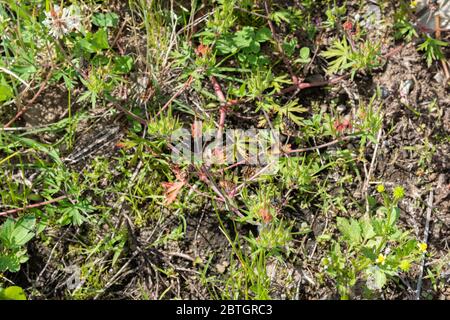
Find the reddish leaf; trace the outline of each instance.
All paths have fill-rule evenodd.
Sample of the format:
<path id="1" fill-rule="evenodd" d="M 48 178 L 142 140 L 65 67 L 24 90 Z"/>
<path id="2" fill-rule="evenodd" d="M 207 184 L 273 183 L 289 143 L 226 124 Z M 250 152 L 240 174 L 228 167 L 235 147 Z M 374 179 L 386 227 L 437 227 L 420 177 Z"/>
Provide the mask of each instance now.
<path id="1" fill-rule="evenodd" d="M 271 222 L 273 218 L 272 214 L 271 214 L 269 209 L 265 207 L 261 207 L 258 212 L 258 213 L 261 217 L 264 222 L 267 223 Z"/>
<path id="2" fill-rule="evenodd" d="M 208 54 L 210 50 L 211 49 L 207 46 L 203 44 L 200 44 L 195 50 L 196 55 L 202 57 Z"/>
<path id="3" fill-rule="evenodd" d="M 347 21 L 342 25 L 344 29 L 344 30 L 349 31 L 351 31 L 353 29 L 353 25 L 351 21 Z"/>
<path id="4" fill-rule="evenodd" d="M 164 194 L 165 198 L 164 204 L 167 206 L 171 204 L 176 200 L 177 196 L 186 182 L 184 181 L 178 181 L 176 182 L 163 182 L 162 185 L 165 190 Z"/>
<path id="5" fill-rule="evenodd" d="M 342 119 L 343 120 L 337 119 L 334 123 L 334 128 L 337 130 L 335 131 L 341 132 L 345 131 L 347 129 L 351 129 L 352 127 L 352 125 L 349 117 L 344 117 L 346 118 Z"/>

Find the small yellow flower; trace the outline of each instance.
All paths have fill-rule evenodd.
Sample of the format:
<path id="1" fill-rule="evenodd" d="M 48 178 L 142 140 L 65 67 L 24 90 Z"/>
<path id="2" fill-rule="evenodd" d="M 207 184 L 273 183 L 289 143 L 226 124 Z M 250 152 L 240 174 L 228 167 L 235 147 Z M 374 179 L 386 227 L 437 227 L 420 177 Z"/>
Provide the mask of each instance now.
<path id="1" fill-rule="evenodd" d="M 402 271 L 408 271 L 410 268 L 410 262 L 406 260 L 402 260 L 399 266 Z"/>
<path id="2" fill-rule="evenodd" d="M 417 1 L 415 0 L 410 2 L 410 6 L 413 10 L 414 9 L 417 7 Z"/>
<path id="3" fill-rule="evenodd" d="M 426 253 L 427 251 L 427 246 L 428 248 L 427 244 L 422 242 L 423 243 L 420 243 L 418 244 L 419 250 L 421 253 Z"/>
<path id="4" fill-rule="evenodd" d="M 399 186 L 398 186 L 396 187 L 395 187 L 393 191 L 393 195 L 395 199 L 399 200 L 403 198 L 405 194 L 405 191 L 403 187 Z"/>
<path id="5" fill-rule="evenodd" d="M 377 186 L 377 190 L 379 193 L 383 193 L 385 190 L 385 186 L 381 184 Z"/>
<path id="6" fill-rule="evenodd" d="M 376 263 L 383 265 L 384 265 L 386 258 L 383 254 L 379 254 L 377 260 L 376 258 Z"/>

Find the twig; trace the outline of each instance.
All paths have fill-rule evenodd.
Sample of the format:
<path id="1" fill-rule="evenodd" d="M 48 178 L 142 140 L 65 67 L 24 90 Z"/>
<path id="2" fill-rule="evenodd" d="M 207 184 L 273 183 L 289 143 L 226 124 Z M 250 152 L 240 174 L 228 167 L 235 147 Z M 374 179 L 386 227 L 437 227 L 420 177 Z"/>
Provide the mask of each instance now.
<path id="1" fill-rule="evenodd" d="M 300 82 L 296 84 L 295 83 L 289 87 L 286 88 L 282 90 L 278 93 L 275 95 L 283 95 L 290 92 L 298 90 L 302 90 L 315 87 L 321 87 L 337 83 L 349 77 L 351 75 L 347 74 L 341 76 L 331 79 L 332 80 L 321 81 L 310 83 Z"/>
<path id="2" fill-rule="evenodd" d="M 289 154 L 303 152 L 312 151 L 320 149 L 334 145 L 339 143 L 340 142 L 350 140 L 355 138 L 358 137 L 354 135 L 351 135 L 347 136 L 343 136 L 336 139 L 330 142 L 320 145 L 311 147 L 296 149 L 285 151 L 286 154 Z"/>
<path id="3" fill-rule="evenodd" d="M 68 227 L 59 238 L 56 242 L 51 251 L 45 265 L 40 272 L 37 277 L 34 281 L 34 284 L 39 284 L 39 281 L 42 276 L 48 267 L 55 251 L 58 245 L 70 229 Z"/>
<path id="4" fill-rule="evenodd" d="M 181 252 L 167 252 L 166 254 L 169 256 L 173 257 L 177 257 L 182 258 L 186 260 L 188 260 L 192 262 L 195 262 L 195 259 L 189 255 Z"/>
<path id="5" fill-rule="evenodd" d="M 365 182 L 363 186 L 362 193 L 364 195 L 366 195 L 366 211 L 368 214 L 369 210 L 369 203 L 367 195 L 368 188 L 371 176 L 375 165 L 376 155 L 378 151 L 380 141 L 382 132 L 382 128 L 380 128 L 377 135 L 377 140 L 372 157 L 368 173 L 367 174 Z"/>
<path id="6" fill-rule="evenodd" d="M 111 47 L 113 48 L 116 44 L 118 40 L 118 39 L 122 32 L 125 26 L 128 22 L 128 20 L 129 19 L 125 18 L 116 35 L 112 43 Z"/>
<path id="7" fill-rule="evenodd" d="M 214 76 L 211 76 L 210 79 L 211 82 L 216 95 L 220 101 L 221 105 L 219 109 L 219 126 L 218 130 L 217 137 L 221 137 L 222 135 L 225 124 L 226 115 L 227 107 L 228 109 L 226 98 L 217 80 Z"/>
<path id="8" fill-rule="evenodd" d="M 350 140 L 357 137 L 357 136 L 353 135 L 351 136 L 344 136 L 336 139 L 330 142 L 315 146 L 311 147 L 295 149 L 291 150 L 281 151 L 286 155 L 297 153 L 311 151 L 317 150 L 331 146 L 336 144 L 342 141 Z M 219 170 L 218 172 L 223 172 L 247 163 L 247 160 L 244 159 L 229 166 Z"/>
<path id="9" fill-rule="evenodd" d="M 276 160 L 269 162 L 265 167 L 264 167 L 257 172 L 246 181 L 245 181 L 241 184 L 240 185 L 235 187 L 231 192 L 234 196 L 236 196 L 238 191 L 244 187 L 247 183 L 252 181 L 262 174 L 275 163 Z"/>
<path id="10" fill-rule="evenodd" d="M 438 11 L 435 15 L 435 35 L 436 39 L 440 40 L 441 38 L 441 27 L 440 29 L 441 22 L 441 18 L 439 13 Z M 450 79 L 450 75 L 447 63 L 447 61 L 444 56 L 440 60 L 441 63 L 444 71 L 445 76 L 445 80 L 446 80 Z"/>
<path id="11" fill-rule="evenodd" d="M 224 191 L 215 183 L 213 178 L 209 172 L 205 165 L 202 165 L 200 169 L 204 174 L 207 178 L 207 182 L 208 184 L 224 203 L 227 209 L 233 212 L 241 218 L 244 218 L 244 215 L 236 208 L 231 204 L 230 200 Z M 248 222 L 251 223 L 252 225 L 252 222 Z"/>
<path id="12" fill-rule="evenodd" d="M 188 78 L 188 79 L 178 91 L 173 95 L 159 111 L 155 116 L 154 118 L 158 117 L 168 106 L 170 106 L 173 101 L 188 88 L 193 81 L 194 79 L 192 75 Z"/>
<path id="13" fill-rule="evenodd" d="M 309 83 L 305 82 L 299 82 L 296 76 L 297 80 L 293 80 L 294 84 L 288 87 L 283 89 L 279 92 L 274 95 L 279 96 L 298 90 L 298 91 L 316 87 L 321 87 L 338 83 L 346 78 L 350 77 L 350 73 L 333 78 L 333 79 L 328 80 Z M 404 45 L 400 45 L 387 53 L 382 58 L 387 59 L 396 54 L 400 52 L 404 47 Z M 249 101 L 247 100 L 231 100 L 227 102 L 226 101 L 225 106 L 228 107 L 241 104 Z"/>
<path id="14" fill-rule="evenodd" d="M 265 19 L 270 20 L 272 19 L 268 16 L 254 12 L 250 11 L 240 7 L 241 6 L 234 6 L 234 9 L 244 12 L 251 15 L 255 15 L 255 16 Z"/>
<path id="15" fill-rule="evenodd" d="M 5 68 L 0 66 L 0 71 L 1 71 L 15 78 L 19 81 L 26 86 L 27 89 L 29 89 L 30 85 L 24 80 L 17 75 L 13 72 Z"/>
<path id="16" fill-rule="evenodd" d="M 387 59 L 393 56 L 401 51 L 402 51 L 405 46 L 402 44 L 388 52 L 389 53 L 384 54 L 383 57 L 385 59 Z"/>
<path id="17" fill-rule="evenodd" d="M 112 102 L 112 106 L 118 110 L 123 112 L 131 117 L 146 127 L 148 124 L 146 120 L 138 116 L 120 105 L 114 102 Z"/>
<path id="18" fill-rule="evenodd" d="M 267 22 L 272 34 L 277 46 L 277 49 L 281 56 L 281 57 L 291 76 L 292 82 L 293 80 L 294 85 L 298 84 L 299 80 L 298 78 L 293 71 L 291 64 L 289 60 L 285 54 L 283 49 L 280 43 L 281 43 L 280 39 L 279 39 L 272 22 L 271 19 L 268 19 Z M 264 3 L 266 14 L 269 18 L 270 16 L 270 9 L 268 3 L 268 1 L 266 0 Z"/>
<path id="19" fill-rule="evenodd" d="M 5 216 L 10 214 L 14 214 L 23 211 L 33 208 L 35 208 L 43 206 L 56 202 L 66 199 L 69 196 L 65 195 L 50 200 L 34 204 L 26 206 L 22 208 L 18 208 L 9 210 L 8 211 L 0 212 L 0 216 Z"/>
<path id="20" fill-rule="evenodd" d="M 425 225 L 423 242 L 427 244 L 428 244 L 429 230 L 430 223 L 432 211 L 433 209 L 433 190 L 431 190 L 428 198 L 427 205 L 427 212 L 426 221 Z M 422 285 L 423 276 L 425 264 L 426 257 L 425 252 L 422 256 L 422 258 L 419 277 L 417 284 L 416 296 L 416 300 L 420 300 Z"/>

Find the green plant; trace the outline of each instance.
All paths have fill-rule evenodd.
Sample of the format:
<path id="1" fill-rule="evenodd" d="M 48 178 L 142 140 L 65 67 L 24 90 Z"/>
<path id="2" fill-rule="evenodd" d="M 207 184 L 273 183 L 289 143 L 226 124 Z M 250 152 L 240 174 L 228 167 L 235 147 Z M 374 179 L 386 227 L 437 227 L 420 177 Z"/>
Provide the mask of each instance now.
<path id="1" fill-rule="evenodd" d="M 243 67 L 259 67 L 267 65 L 269 62 L 268 58 L 263 54 L 261 54 L 261 44 L 271 39 L 271 33 L 269 29 L 265 27 L 255 30 L 255 28 L 250 26 L 246 26 L 234 33 L 226 33 L 221 35 L 215 42 L 215 46 L 218 55 L 225 55 L 227 59 L 232 56 L 237 55 L 238 60 Z M 212 33 L 203 33 L 204 37 L 202 42 L 206 45 L 212 44 L 214 40 Z"/>
<path id="2" fill-rule="evenodd" d="M 424 51 L 428 67 L 430 67 L 434 60 L 435 61 L 444 58 L 441 48 L 448 45 L 449 44 L 445 42 L 431 37 L 430 36 L 426 36 L 426 38 L 424 42 L 418 46 L 418 50 L 420 51 Z"/>
<path id="3" fill-rule="evenodd" d="M 337 5 L 336 1 L 333 1 L 333 5 L 330 7 L 329 5 L 325 12 L 327 19 L 324 23 L 325 27 L 333 29 L 336 25 L 336 22 L 341 19 L 341 17 L 345 15 L 347 11 L 347 9 L 345 5 L 341 6 Z"/>
<path id="4" fill-rule="evenodd" d="M 399 39 L 403 38 L 409 42 L 414 38 L 418 37 L 418 34 L 413 24 L 404 16 L 403 16 L 397 20 L 394 26 L 397 30 L 395 36 L 398 40 Z"/>
<path id="5" fill-rule="evenodd" d="M 11 286 L 4 288 L 0 287 L 0 300 L 26 300 L 26 296 L 22 288 L 17 286 Z"/>
<path id="6" fill-rule="evenodd" d="M 23 247 L 35 236 L 36 230 L 36 219 L 32 216 L 25 216 L 16 221 L 9 217 L 0 227 L 0 272 L 10 271 L 11 272 L 16 272 L 20 270 L 20 265 L 28 260 L 27 250 Z"/>
<path id="7" fill-rule="evenodd" d="M 388 196 L 383 185 L 379 185 L 377 189 L 383 199 L 383 206 L 379 207 L 374 215 L 365 215 L 360 219 L 337 217 L 337 227 L 340 233 L 339 238 L 332 242 L 329 255 L 323 259 L 322 264 L 327 274 L 336 281 L 338 291 L 342 299 L 346 299 L 350 297 L 352 289 L 358 281 L 365 281 L 366 294 L 372 294 L 381 291 L 388 281 L 402 272 L 408 272 L 411 268 L 412 264 L 418 262 L 421 256 L 426 250 L 426 244 L 420 243 L 410 235 L 408 231 L 403 231 L 398 225 L 400 211 L 397 205 L 404 195 L 404 189 L 400 187 L 394 187 L 392 198 Z"/>
<path id="8" fill-rule="evenodd" d="M 298 99 L 290 101 L 284 105 L 280 105 L 272 99 L 268 98 L 263 101 L 258 102 L 258 106 L 257 110 L 261 109 L 277 115 L 274 121 L 275 127 L 283 129 L 284 124 L 283 119 L 286 118 L 295 123 L 296 125 L 301 126 L 302 124 L 302 118 L 298 115 L 307 111 L 307 109 L 299 105 Z M 262 116 L 258 126 L 262 126 L 266 125 L 267 121 L 265 117 Z"/>
<path id="9" fill-rule="evenodd" d="M 380 46 L 377 44 L 373 44 L 368 40 L 360 44 L 358 48 L 352 48 L 345 37 L 341 40 L 335 40 L 331 47 L 321 54 L 323 57 L 333 60 L 329 63 L 328 70 L 329 73 L 337 73 L 350 70 L 352 79 L 357 72 L 365 70 L 369 71 L 381 65 L 380 52 Z"/>

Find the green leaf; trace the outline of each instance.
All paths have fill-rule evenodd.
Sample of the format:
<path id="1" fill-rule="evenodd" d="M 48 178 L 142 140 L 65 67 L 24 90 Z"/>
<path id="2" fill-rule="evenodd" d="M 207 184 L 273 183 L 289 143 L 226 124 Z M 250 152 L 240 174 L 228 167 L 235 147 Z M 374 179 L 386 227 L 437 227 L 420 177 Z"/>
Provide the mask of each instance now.
<path id="1" fill-rule="evenodd" d="M 26 296 L 22 288 L 17 286 L 11 286 L 4 289 L 0 289 L 0 300 L 27 300 Z"/>
<path id="2" fill-rule="evenodd" d="M 255 40 L 259 42 L 264 42 L 269 40 L 272 38 L 272 34 L 269 28 L 265 27 L 262 28 L 257 30 L 255 37 Z"/>
<path id="3" fill-rule="evenodd" d="M 366 240 L 373 238 L 376 234 L 369 218 L 367 217 L 365 217 L 360 220 L 360 225 L 362 233 L 362 237 Z"/>
<path id="4" fill-rule="evenodd" d="M 233 38 L 233 40 L 235 44 L 238 48 L 244 48 L 250 46 L 250 45 L 255 37 L 254 27 L 245 26 L 243 29 L 236 32 Z"/>
<path id="5" fill-rule="evenodd" d="M 294 54 L 298 41 L 296 38 L 294 38 L 288 41 L 286 40 L 282 45 L 283 50 L 285 54 L 289 57 L 290 57 Z"/>
<path id="6" fill-rule="evenodd" d="M 329 64 L 328 73 L 336 73 L 347 69 L 355 63 L 351 59 L 351 55 L 352 51 L 346 39 L 344 37 L 342 41 L 335 41 L 331 47 L 331 48 L 321 54 L 327 59 L 333 59 Z"/>
<path id="7" fill-rule="evenodd" d="M 394 207 L 396 208 L 392 208 L 391 213 L 389 216 L 388 225 L 391 227 L 393 227 L 397 221 L 400 215 L 400 211 L 398 207 Z"/>
<path id="8" fill-rule="evenodd" d="M 73 224 L 79 226 L 89 219 L 85 216 L 95 210 L 95 208 L 89 204 L 86 200 L 78 202 L 80 203 L 73 204 L 66 202 L 62 202 L 62 206 L 67 206 L 61 209 L 62 213 L 63 213 L 60 219 L 58 219 L 58 223 L 64 225 Z"/>
<path id="9" fill-rule="evenodd" d="M 223 55 L 232 53 L 238 51 L 238 49 L 231 38 L 232 37 L 226 36 L 217 40 L 216 45 L 216 47 L 220 54 L 224 54 Z"/>
<path id="10" fill-rule="evenodd" d="M 36 141 L 32 139 L 23 137 L 16 135 L 10 135 L 9 137 L 13 140 L 14 140 L 25 146 L 27 146 L 49 155 L 56 163 L 61 164 L 62 162 L 59 156 L 57 151 L 52 147 Z"/>
<path id="11" fill-rule="evenodd" d="M 116 13 L 110 12 L 106 13 L 99 13 L 95 14 L 92 18 L 92 23 L 97 26 L 102 27 L 115 27 L 118 25 L 119 17 Z"/>
<path id="12" fill-rule="evenodd" d="M 247 47 L 249 48 L 244 51 L 246 52 L 250 52 L 255 54 L 259 52 L 260 50 L 260 45 L 259 43 L 255 41 L 251 41 L 250 45 Z"/>
<path id="13" fill-rule="evenodd" d="M 300 51 L 300 58 L 304 60 L 309 60 L 310 54 L 310 49 L 307 47 L 302 47 Z"/>
<path id="14" fill-rule="evenodd" d="M 104 29 L 99 29 L 95 34 L 89 33 L 86 34 L 85 38 L 78 41 L 77 46 L 81 48 L 84 51 L 88 53 L 96 53 L 104 49 L 108 49 L 109 47 L 107 36 L 107 31 Z"/>
<path id="15" fill-rule="evenodd" d="M 381 290 L 384 286 L 386 284 L 387 280 L 385 273 L 380 268 L 376 267 L 372 267 L 367 270 L 367 280 L 366 284 L 369 289 L 372 290 Z"/>
<path id="16" fill-rule="evenodd" d="M 359 224 L 356 220 L 352 219 L 349 220 L 345 218 L 337 217 L 337 227 L 343 236 L 348 240 L 350 244 L 359 244 L 361 241 L 361 228 Z"/>
<path id="17" fill-rule="evenodd" d="M 20 269 L 20 263 L 19 258 L 14 255 L 15 254 L 11 254 L 9 255 L 0 255 L 0 272 L 10 271 L 11 272 L 18 272 Z"/>
<path id="18" fill-rule="evenodd" d="M 114 60 L 114 67 L 113 71 L 119 74 L 125 74 L 131 71 L 131 70 L 133 66 L 133 61 L 132 57 L 126 56 L 119 56 L 121 57 L 116 57 Z"/>
<path id="19" fill-rule="evenodd" d="M 84 51 L 88 53 L 95 53 L 96 51 L 94 45 L 86 38 L 78 41 L 77 46 L 83 50 L 81 51 Z"/>
<path id="20" fill-rule="evenodd" d="M 14 228 L 15 222 L 12 218 L 8 218 L 3 224 L 0 228 L 0 240 L 5 247 L 9 248 L 13 246 L 13 241 L 12 236 Z"/>
<path id="21" fill-rule="evenodd" d="M 4 83 L 0 84 L 0 102 L 8 100 L 14 96 L 12 88 L 8 84 Z"/>
<path id="22" fill-rule="evenodd" d="M 97 50 L 108 49 L 109 47 L 107 35 L 107 31 L 105 29 L 101 29 L 95 33 L 92 39 L 92 43 Z"/>
<path id="23" fill-rule="evenodd" d="M 377 235 L 383 235 L 383 221 L 380 219 L 376 219 L 372 220 L 372 225 L 374 230 Z"/>
<path id="24" fill-rule="evenodd" d="M 17 223 L 15 227 L 12 235 L 15 245 L 20 246 L 22 246 L 32 239 L 34 236 L 34 230 L 36 219 L 31 216 L 27 216 L 22 218 Z"/>

